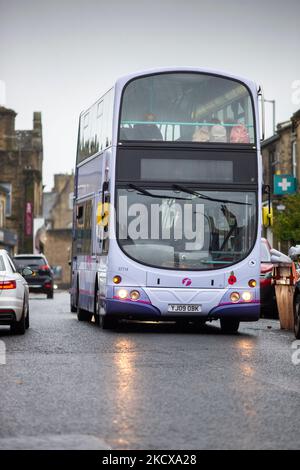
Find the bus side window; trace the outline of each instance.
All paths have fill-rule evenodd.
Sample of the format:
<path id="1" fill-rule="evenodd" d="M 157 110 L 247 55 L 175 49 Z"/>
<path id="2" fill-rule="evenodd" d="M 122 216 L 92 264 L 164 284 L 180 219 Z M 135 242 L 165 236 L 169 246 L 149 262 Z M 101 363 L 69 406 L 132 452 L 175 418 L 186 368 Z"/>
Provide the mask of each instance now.
<path id="1" fill-rule="evenodd" d="M 82 221 L 84 209 L 83 205 L 79 206 L 77 206 L 77 209 L 76 218 L 79 224 L 79 221 L 83 222 Z"/>
<path id="2" fill-rule="evenodd" d="M 103 227 L 102 238 L 102 251 L 103 255 L 108 253 L 109 245 L 109 216 L 110 200 L 109 183 L 106 181 L 104 181 L 102 187 L 102 196 L 101 200 L 102 206 L 102 215 L 101 213 Z"/>
<path id="3" fill-rule="evenodd" d="M 76 255 L 84 253 L 83 252 L 83 221 L 84 209 L 84 205 L 78 205 L 76 208 L 76 223 L 75 232 L 76 248 L 75 253 Z"/>
<path id="4" fill-rule="evenodd" d="M 76 214 L 76 234 L 75 239 L 76 237 L 77 254 L 86 255 L 91 255 L 91 249 L 92 243 L 91 234 L 92 212 L 92 202 L 93 201 L 89 200 L 78 206 L 77 205 Z"/>

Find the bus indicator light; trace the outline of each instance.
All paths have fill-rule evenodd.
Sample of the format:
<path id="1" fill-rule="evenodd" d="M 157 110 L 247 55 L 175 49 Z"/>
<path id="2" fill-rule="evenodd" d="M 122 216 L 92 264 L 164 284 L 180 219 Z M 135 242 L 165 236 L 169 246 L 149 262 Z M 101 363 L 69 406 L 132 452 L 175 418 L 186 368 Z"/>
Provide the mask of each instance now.
<path id="1" fill-rule="evenodd" d="M 248 282 L 249 287 L 253 288 L 256 287 L 256 280 L 252 279 Z"/>
<path id="2" fill-rule="evenodd" d="M 122 279 L 121 276 L 117 275 L 113 277 L 113 282 L 116 284 L 120 284 Z"/>

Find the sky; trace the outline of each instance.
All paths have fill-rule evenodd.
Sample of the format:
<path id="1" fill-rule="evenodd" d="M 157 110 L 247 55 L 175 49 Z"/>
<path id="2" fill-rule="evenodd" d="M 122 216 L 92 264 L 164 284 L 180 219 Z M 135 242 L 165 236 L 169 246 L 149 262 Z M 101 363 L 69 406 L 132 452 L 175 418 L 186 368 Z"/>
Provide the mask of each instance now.
<path id="1" fill-rule="evenodd" d="M 54 173 L 71 172 L 75 165 L 78 118 L 80 111 L 86 108 L 111 87 L 118 77 L 134 71 L 161 66 L 199 66 L 223 70 L 252 79 L 263 86 L 266 99 L 276 100 L 276 122 L 287 120 L 300 107 L 299 92 L 295 100 L 295 88 L 300 89 L 300 0 L 254 0 L 250 2 L 235 0 L 52 0 L 0 0 L 0 78 L 5 84 L 5 105 L 18 113 L 16 124 L 16 129 L 31 129 L 34 110 L 42 112 L 44 146 L 44 183 L 48 191 L 52 188 Z M 267 128 L 270 135 L 272 125 L 272 106 L 267 104 Z"/>

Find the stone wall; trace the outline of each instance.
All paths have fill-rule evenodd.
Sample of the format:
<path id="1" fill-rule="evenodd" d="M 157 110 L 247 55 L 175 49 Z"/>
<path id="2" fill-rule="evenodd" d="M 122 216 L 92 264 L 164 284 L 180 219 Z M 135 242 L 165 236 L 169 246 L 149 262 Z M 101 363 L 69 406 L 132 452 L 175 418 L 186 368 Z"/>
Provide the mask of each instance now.
<path id="1" fill-rule="evenodd" d="M 51 213 L 52 228 L 55 229 L 71 228 L 72 224 L 73 214 L 73 210 L 70 204 L 70 194 L 74 192 L 74 175 L 64 174 L 66 175 L 54 175 L 55 183 L 53 190 L 57 195 L 56 200 L 52 208 Z"/>
<path id="2" fill-rule="evenodd" d="M 64 289 L 70 287 L 70 270 L 69 261 L 71 258 L 72 230 L 71 229 L 51 230 L 51 229 L 46 231 L 46 237 L 44 249 L 44 253 L 49 263 L 52 267 L 56 267 L 60 266 L 62 269 L 62 274 L 61 279 L 56 279 L 54 283 L 58 285 L 58 287 Z"/>
<path id="3" fill-rule="evenodd" d="M 6 220 L 6 227 L 10 230 L 15 231 L 18 235 L 18 245 L 17 250 L 19 253 L 26 252 L 32 252 L 33 248 L 33 239 L 32 234 L 25 230 L 25 216 L 26 204 L 29 203 L 32 208 L 32 219 L 42 215 L 42 171 L 43 155 L 42 132 L 41 113 L 34 113 L 33 130 L 27 131 L 15 131 L 15 121 L 16 113 L 12 110 L 0 107 L 0 162 L 1 166 L 0 183 L 8 183 L 12 185 L 12 192 L 11 196 L 12 204 L 12 210 L 10 215 Z M 27 219 L 27 226 L 29 226 L 29 219 Z"/>

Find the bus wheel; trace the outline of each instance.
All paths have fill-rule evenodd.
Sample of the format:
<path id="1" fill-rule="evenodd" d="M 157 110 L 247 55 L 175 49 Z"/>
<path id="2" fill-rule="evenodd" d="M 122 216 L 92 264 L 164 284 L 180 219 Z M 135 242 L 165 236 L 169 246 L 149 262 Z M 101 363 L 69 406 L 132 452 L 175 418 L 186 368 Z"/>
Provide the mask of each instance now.
<path id="1" fill-rule="evenodd" d="M 118 320 L 115 318 L 110 317 L 112 316 L 103 315 L 99 315 L 99 324 L 101 328 L 105 330 L 108 329 L 114 329 L 116 328 L 118 324 Z"/>
<path id="2" fill-rule="evenodd" d="M 82 309 L 78 307 L 77 308 L 77 315 L 78 321 L 87 321 L 87 322 L 91 321 L 93 314 L 90 312 Z"/>
<path id="3" fill-rule="evenodd" d="M 221 328 L 222 332 L 228 334 L 232 334 L 237 333 L 237 332 L 239 328 L 239 324 L 240 324 L 239 320 L 233 319 L 222 319 L 220 320 Z"/>
<path id="4" fill-rule="evenodd" d="M 77 306 L 72 303 L 73 299 L 72 297 L 74 296 L 70 295 L 70 310 L 72 313 L 76 313 L 77 311 Z M 78 296 L 76 293 L 76 298 L 78 298 Z"/>
<path id="5" fill-rule="evenodd" d="M 85 321 L 90 322 L 92 318 L 93 314 L 88 311 L 81 308 L 80 309 L 79 302 L 79 284 L 77 284 L 76 301 L 76 305 L 77 317 L 78 321 Z"/>
<path id="6" fill-rule="evenodd" d="M 72 313 L 76 313 L 77 312 L 77 308 L 73 305 L 72 304 L 71 302 L 70 306 L 70 310 Z"/>
<path id="7" fill-rule="evenodd" d="M 94 310 L 94 316 L 95 324 L 99 326 L 100 324 L 100 313 L 99 298 L 99 294 L 97 286 L 95 289 Z"/>
<path id="8" fill-rule="evenodd" d="M 300 339 L 300 295 L 298 294 L 295 300 L 294 305 L 294 330 L 296 339 Z"/>

